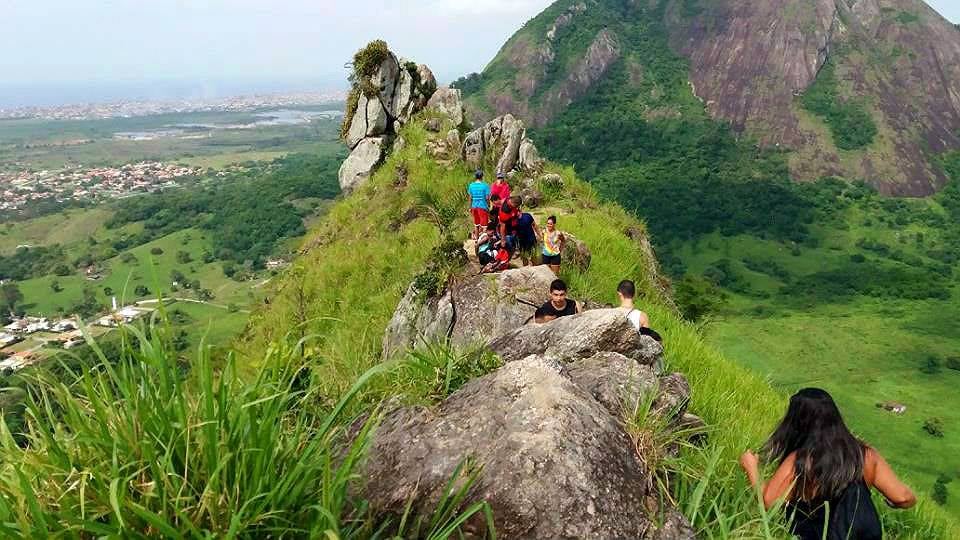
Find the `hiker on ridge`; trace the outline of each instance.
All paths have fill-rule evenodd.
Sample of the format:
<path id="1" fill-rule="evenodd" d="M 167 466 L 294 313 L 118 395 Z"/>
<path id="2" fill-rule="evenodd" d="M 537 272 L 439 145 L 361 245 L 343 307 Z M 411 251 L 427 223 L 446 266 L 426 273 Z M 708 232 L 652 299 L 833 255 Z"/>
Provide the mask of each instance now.
<path id="1" fill-rule="evenodd" d="M 471 237 L 475 242 L 488 223 L 489 217 L 488 208 L 489 210 L 490 188 L 483 180 L 483 170 L 477 170 L 475 174 L 475 180 L 467 186 L 467 191 L 471 206 L 471 213 L 473 218 L 474 228 Z"/>
<path id="2" fill-rule="evenodd" d="M 521 213 L 520 208 L 522 204 L 521 198 L 517 196 L 512 196 L 501 205 L 498 217 L 500 225 L 500 237 L 505 241 L 516 243 L 516 238 L 518 222 Z"/>
<path id="3" fill-rule="evenodd" d="M 762 482 L 758 456 L 749 450 L 741 456 L 740 463 L 751 485 L 760 489 L 765 507 L 769 510 L 777 501 L 785 500 L 791 532 L 801 540 L 839 539 L 878 540 L 882 538 L 882 529 L 878 513 L 871 500 L 870 488 L 876 488 L 884 497 L 888 506 L 895 508 L 911 508 L 917 501 L 911 489 L 901 482 L 881 455 L 850 432 L 831 396 L 822 389 L 804 388 L 792 396 L 785 416 L 764 446 L 765 459 L 779 464 L 770 481 Z"/>
<path id="4" fill-rule="evenodd" d="M 546 230 L 542 232 L 543 247 L 542 250 L 542 264 L 548 265 L 553 272 L 558 275 L 561 263 L 561 255 L 565 241 L 565 235 L 556 228 L 557 216 L 549 216 L 546 222 Z"/>
<path id="5" fill-rule="evenodd" d="M 551 299 L 536 310 L 534 317 L 535 323 L 546 323 L 561 317 L 574 315 L 580 313 L 581 309 L 576 301 L 567 298 L 567 286 L 563 280 L 557 279 L 551 283 L 550 290 Z"/>
<path id="6" fill-rule="evenodd" d="M 536 261 L 537 249 L 541 236 L 540 230 L 534 217 L 529 213 L 522 211 L 517 219 L 517 242 L 523 266 L 527 266 Z"/>
<path id="7" fill-rule="evenodd" d="M 491 187 L 491 193 L 499 196 L 501 201 L 507 201 L 511 196 L 511 189 L 509 184 L 506 180 L 505 175 L 502 171 L 497 171 L 496 180 Z"/>
<path id="8" fill-rule="evenodd" d="M 633 325 L 637 331 L 643 333 L 642 328 L 650 329 L 650 322 L 646 313 L 637 309 L 634 305 L 634 299 L 636 292 L 635 283 L 630 280 L 624 280 L 619 283 L 617 290 L 618 297 L 620 301 L 620 307 L 628 310 L 626 317 Z"/>
<path id="9" fill-rule="evenodd" d="M 491 193 L 490 201 L 489 224 L 494 225 L 499 232 L 499 215 L 502 203 L 501 197 L 495 193 Z"/>

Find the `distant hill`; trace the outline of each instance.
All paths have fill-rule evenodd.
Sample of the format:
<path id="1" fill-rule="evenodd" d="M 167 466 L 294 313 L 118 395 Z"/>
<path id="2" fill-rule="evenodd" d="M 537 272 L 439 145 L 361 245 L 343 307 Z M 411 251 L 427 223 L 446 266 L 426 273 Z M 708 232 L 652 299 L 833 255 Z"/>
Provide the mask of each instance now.
<path id="1" fill-rule="evenodd" d="M 865 180 L 886 195 L 926 196 L 940 189 L 947 179 L 933 157 L 960 146 L 960 30 L 920 0 L 776 0 L 761 2 L 741 0 L 655 0 L 649 1 L 559 0 L 523 26 L 482 72 L 456 82 L 467 97 L 468 110 L 476 121 L 511 111 L 538 128 L 603 128 L 616 133 L 622 123 L 647 125 L 655 132 L 709 119 L 728 122 L 733 134 L 757 141 L 763 148 L 792 150 L 784 157 L 794 178 L 803 181 L 832 175 Z M 579 161 L 567 150 L 554 153 L 549 134 L 540 138 L 550 156 Z"/>

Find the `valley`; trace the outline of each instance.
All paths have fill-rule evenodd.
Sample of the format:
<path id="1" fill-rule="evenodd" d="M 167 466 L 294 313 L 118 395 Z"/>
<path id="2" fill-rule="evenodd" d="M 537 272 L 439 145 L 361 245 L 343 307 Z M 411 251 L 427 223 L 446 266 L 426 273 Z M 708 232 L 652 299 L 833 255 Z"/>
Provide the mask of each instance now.
<path id="1" fill-rule="evenodd" d="M 340 115 L 328 113 L 340 104 L 317 106 L 312 112 L 202 113 L 72 121 L 27 119 L 0 121 L 0 168 L 22 179 L 11 188 L 25 194 L 41 192 L 45 198 L 6 199 L 5 221 L 0 227 L 0 277 L 4 291 L 3 324 L 19 317 L 41 317 L 55 320 L 77 316 L 89 322 L 108 313 L 114 299 L 118 307 L 154 304 L 159 297 L 165 310 L 178 313 L 174 326 L 187 352 L 204 338 L 207 345 L 226 346 L 243 328 L 251 309 L 263 301 L 266 284 L 289 263 L 306 228 L 322 216 L 336 192 L 336 171 L 343 153 L 337 138 Z M 4 355 L 30 353 L 30 363 L 58 353 L 58 335 L 22 335 L 23 340 L 3 350 Z M 206 133 L 201 139 L 168 134 L 170 122 L 191 123 L 191 129 Z M 55 141 L 83 135 L 89 139 L 83 144 L 60 146 Z M 119 129 L 141 129 L 141 138 L 116 137 Z M 190 171 L 187 175 L 163 180 L 164 169 Z M 68 174 L 50 173 L 40 167 L 67 167 Z M 86 185 L 87 197 L 71 187 L 75 184 Z M 105 330 L 92 325 L 88 330 L 98 337 Z M 143 159 L 164 159 L 152 166 Z M 167 182 L 162 187 L 149 182 Z"/>

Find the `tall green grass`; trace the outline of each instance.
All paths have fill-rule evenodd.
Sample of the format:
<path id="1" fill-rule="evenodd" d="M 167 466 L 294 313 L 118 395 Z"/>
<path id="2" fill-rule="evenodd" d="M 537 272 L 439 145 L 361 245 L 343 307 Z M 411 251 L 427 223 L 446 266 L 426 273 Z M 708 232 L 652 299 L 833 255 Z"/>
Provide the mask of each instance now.
<path id="1" fill-rule="evenodd" d="M 19 445 L 4 423 L 0 437 L 0 532 L 4 537 L 45 538 L 55 536 L 79 537 L 254 538 L 358 538 L 391 537 L 411 531 L 429 538 L 447 538 L 475 513 L 490 511 L 483 503 L 462 509 L 463 491 L 476 479 L 468 473 L 431 516 L 404 516 L 403 522 L 373 515 L 358 494 L 362 460 L 379 416 L 374 407 L 363 423 L 352 425 L 344 412 L 365 386 L 377 377 L 394 372 L 404 364 L 386 363 L 366 371 L 329 407 L 316 407 L 312 388 L 302 388 L 301 350 L 310 340 L 287 346 L 282 341 L 265 350 L 257 377 L 247 381 L 238 375 L 235 355 L 229 354 L 223 368 L 215 372 L 207 347 L 201 346 L 188 376 L 159 329 L 127 327 L 119 359 L 100 355 L 99 362 L 72 377 L 54 377 L 47 369 L 32 374 L 35 392 L 27 402 L 27 425 L 24 439 Z"/>

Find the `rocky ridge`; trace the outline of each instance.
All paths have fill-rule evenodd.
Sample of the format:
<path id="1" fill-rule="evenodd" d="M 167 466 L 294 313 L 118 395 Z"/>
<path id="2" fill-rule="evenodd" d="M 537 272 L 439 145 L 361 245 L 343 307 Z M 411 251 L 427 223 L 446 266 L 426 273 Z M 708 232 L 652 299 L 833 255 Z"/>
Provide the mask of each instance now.
<path id="1" fill-rule="evenodd" d="M 536 147 L 527 136 L 523 122 L 508 114 L 491 120 L 476 130 L 467 132 L 468 125 L 460 90 L 447 87 L 439 87 L 430 69 L 398 57 L 388 50 L 378 50 L 383 57 L 370 75 L 356 74 L 354 93 L 356 108 L 346 120 L 343 139 L 352 151 L 339 169 L 339 182 L 342 190 L 348 193 L 361 186 L 384 160 L 391 145 L 397 142 L 398 131 L 417 113 L 428 111 L 436 117 L 426 125 L 430 131 L 439 132 L 442 117 L 451 128 L 442 138 L 431 140 L 430 153 L 439 158 L 449 154 L 462 155 L 468 163 L 478 167 L 482 166 L 482 156 L 492 152 L 496 157 L 496 170 L 506 173 L 536 173 L 543 164 Z M 374 42 L 369 48 L 383 42 Z"/>
<path id="2" fill-rule="evenodd" d="M 644 448 L 632 420 L 647 418 L 666 436 L 703 423 L 686 411 L 690 390 L 681 374 L 661 374 L 663 347 L 649 336 L 641 336 L 626 318 L 626 311 L 585 302 L 586 312 L 540 325 L 529 324 L 537 307 L 547 301 L 550 282 L 557 277 L 547 266 L 523 267 L 496 274 L 478 274 L 469 265 L 437 290 L 420 290 L 415 279 L 396 310 L 383 339 L 384 360 L 425 341 L 449 340 L 455 346 L 481 345 L 500 356 L 503 367 L 467 383 L 434 407 L 396 407 L 387 411 L 374 433 L 363 473 L 366 480 L 362 495 L 376 515 L 401 514 L 407 506 L 421 513 L 433 509 L 461 467 L 478 473 L 465 502 L 486 501 L 492 510 L 497 533 L 508 538 L 694 538 L 694 533 L 681 514 L 657 493 L 659 469 L 654 454 L 678 451 L 675 443 L 659 449 Z M 457 155 L 472 165 L 495 164 L 515 173 L 536 171 L 521 155 L 524 144 L 532 147 L 521 122 L 506 115 L 468 133 Z M 454 121 L 447 106 L 424 113 L 428 120 L 443 115 L 440 124 L 427 129 L 439 134 L 428 146 L 453 137 L 440 135 L 442 125 Z M 477 516 L 464 526 L 468 534 L 482 534 L 486 523 Z M 589 266 L 589 249 L 580 245 L 581 263 Z"/>

